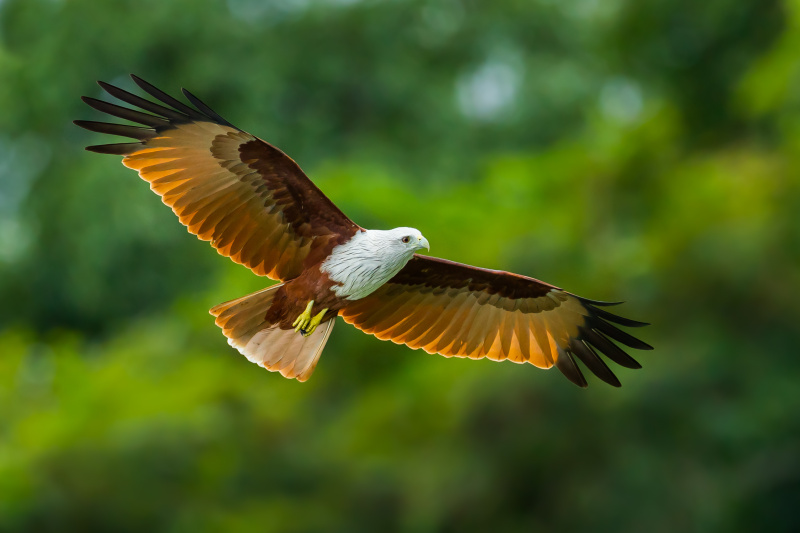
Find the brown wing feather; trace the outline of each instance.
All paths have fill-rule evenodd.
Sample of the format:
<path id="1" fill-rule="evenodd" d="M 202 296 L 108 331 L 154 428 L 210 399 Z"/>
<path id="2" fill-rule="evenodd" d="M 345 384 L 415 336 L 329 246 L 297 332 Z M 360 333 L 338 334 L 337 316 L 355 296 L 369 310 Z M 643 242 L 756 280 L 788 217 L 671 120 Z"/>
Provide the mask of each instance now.
<path id="1" fill-rule="evenodd" d="M 652 347 L 613 326 L 611 322 L 630 327 L 643 326 L 647 324 L 623 318 L 599 308 L 610 304 L 584 299 L 535 279 L 511 273 L 484 269 L 424 256 L 416 256 L 394 278 L 369 296 L 351 303 L 339 312 L 345 321 L 383 340 L 389 340 L 449 357 L 487 358 L 498 361 L 507 359 L 519 363 L 530 363 L 540 368 L 557 367 L 569 379 L 580 386 L 586 386 L 586 381 L 575 361 L 575 357 L 602 380 L 616 387 L 621 384 L 598 354 L 602 354 L 624 366 L 635 368 L 639 365 L 609 338 L 632 348 L 647 350 Z"/>
<path id="2" fill-rule="evenodd" d="M 134 76 L 134 81 L 145 91 L 170 108 L 149 101 L 108 84 L 100 84 L 110 94 L 124 102 L 155 114 L 151 115 L 88 98 L 83 100 L 98 110 L 150 126 L 145 128 L 76 120 L 77 125 L 96 132 L 132 137 L 142 142 L 93 146 L 86 148 L 92 151 L 124 155 L 123 164 L 138 171 L 140 175 L 175 213 L 190 232 L 211 243 L 220 253 L 258 273 L 281 281 L 295 278 L 306 268 L 322 260 L 334 246 L 346 241 L 360 228 L 342 213 L 307 177 L 294 161 L 277 148 L 231 125 L 193 95 L 184 92 L 197 109 L 189 107 Z"/>

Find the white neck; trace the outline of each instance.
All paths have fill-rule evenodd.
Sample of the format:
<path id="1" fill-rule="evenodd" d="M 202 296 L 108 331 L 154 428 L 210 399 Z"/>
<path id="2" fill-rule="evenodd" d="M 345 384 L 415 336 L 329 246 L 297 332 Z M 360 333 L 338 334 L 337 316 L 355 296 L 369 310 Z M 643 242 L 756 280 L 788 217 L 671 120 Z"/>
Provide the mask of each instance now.
<path id="1" fill-rule="evenodd" d="M 321 271 L 327 273 L 331 280 L 337 283 L 332 289 L 338 297 L 353 300 L 364 298 L 376 290 L 397 274 L 413 256 L 415 249 L 400 245 L 396 230 L 366 230 L 358 232 L 347 242 L 337 246 L 332 250 L 331 255 L 321 264 Z"/>

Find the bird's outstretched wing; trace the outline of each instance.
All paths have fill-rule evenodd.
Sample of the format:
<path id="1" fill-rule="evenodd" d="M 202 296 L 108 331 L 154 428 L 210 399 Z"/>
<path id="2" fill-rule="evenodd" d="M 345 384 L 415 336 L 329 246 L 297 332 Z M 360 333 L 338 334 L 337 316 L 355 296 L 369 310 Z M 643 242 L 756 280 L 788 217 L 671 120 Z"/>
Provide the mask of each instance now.
<path id="1" fill-rule="evenodd" d="M 557 367 L 569 380 L 582 387 L 588 385 L 575 361 L 574 356 L 602 380 L 617 387 L 620 382 L 600 357 L 601 353 L 618 364 L 630 368 L 640 368 L 639 364 L 610 339 L 632 348 L 648 350 L 652 347 L 615 327 L 612 323 L 630 327 L 648 325 L 617 316 L 601 308 L 612 304 L 584 299 L 535 279 L 511 273 L 474 267 L 431 257 L 416 255 L 397 275 L 371 295 L 350 304 L 339 312 L 346 322 L 381 339 L 448 356 L 509 360 L 519 363 L 527 362 L 541 368 Z"/>
<path id="2" fill-rule="evenodd" d="M 220 253 L 249 268 L 257 274 L 280 280 L 296 278 L 305 268 L 326 257 L 334 246 L 348 240 L 359 228 L 336 207 L 308 178 L 294 161 L 277 148 L 233 126 L 187 90 L 182 91 L 194 107 L 184 104 L 137 77 L 131 76 L 138 86 L 162 103 L 155 103 L 103 82 L 98 82 L 104 90 L 121 101 L 141 109 L 147 113 L 88 97 L 82 98 L 88 105 L 107 114 L 144 125 L 144 127 L 88 121 L 74 121 L 77 125 L 92 131 L 134 138 L 137 142 L 89 146 L 86 150 L 125 156 L 122 164 L 136 171 L 177 215 L 190 232 L 211 243 Z"/>

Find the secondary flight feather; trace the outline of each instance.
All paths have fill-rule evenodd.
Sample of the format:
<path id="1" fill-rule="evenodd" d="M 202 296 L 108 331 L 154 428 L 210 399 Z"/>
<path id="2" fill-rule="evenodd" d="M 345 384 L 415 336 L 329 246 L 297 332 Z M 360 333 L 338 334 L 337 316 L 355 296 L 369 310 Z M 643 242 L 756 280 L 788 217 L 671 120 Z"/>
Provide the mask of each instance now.
<path id="1" fill-rule="evenodd" d="M 222 255 L 280 283 L 210 309 L 229 343 L 255 364 L 305 382 L 315 368 L 337 317 L 380 339 L 447 356 L 529 363 L 544 369 L 555 366 L 572 382 L 584 388 L 588 384 L 575 358 L 604 382 L 617 386 L 621 384 L 600 355 L 626 368 L 641 366 L 616 343 L 645 351 L 653 348 L 615 326 L 637 327 L 647 325 L 615 315 L 604 308 L 613 304 L 585 299 L 530 277 L 470 266 L 415 253 L 430 245 L 417 229 L 404 227 L 385 231 L 364 229 L 349 219 L 320 191 L 293 160 L 276 147 L 232 125 L 186 89 L 182 90 L 191 106 L 172 97 L 134 75 L 132 80 L 157 103 L 101 81 L 104 91 L 136 110 L 85 96 L 82 100 L 97 110 L 144 126 L 77 120 L 75 124 L 92 131 L 132 138 L 135 142 L 89 146 L 90 151 L 124 156 L 122 164 L 137 171 L 190 232 L 209 242 Z"/>

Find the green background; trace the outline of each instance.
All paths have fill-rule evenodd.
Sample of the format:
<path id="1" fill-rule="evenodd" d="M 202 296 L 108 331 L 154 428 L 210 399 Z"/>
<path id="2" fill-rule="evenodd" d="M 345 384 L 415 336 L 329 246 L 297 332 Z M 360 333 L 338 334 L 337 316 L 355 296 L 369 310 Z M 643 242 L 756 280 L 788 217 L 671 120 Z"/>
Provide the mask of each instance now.
<path id="1" fill-rule="evenodd" d="M 800 3 L 796 0 L 659 0 L 223 1 L 4 0 L 0 5 L 0 526 L 2 531 L 643 531 L 795 531 L 800 529 L 800 333 Z M 587 391 L 573 386 L 555 371 L 488 361 L 450 360 L 381 341 L 338 323 L 313 378 L 303 385 L 262 370 L 231 350 L 207 313 L 211 306 L 261 288 L 267 283 L 186 233 L 172 214 L 119 159 L 82 150 L 105 139 L 71 125 L 73 118 L 101 120 L 78 96 L 100 96 L 96 78 L 134 89 L 126 73 L 133 71 L 171 94 L 186 86 L 233 123 L 285 149 L 349 216 L 365 227 L 417 226 L 431 242 L 431 255 L 534 276 L 591 299 L 626 300 L 619 313 L 655 324 L 636 333 L 657 350 L 635 354 L 643 370 L 615 369 L 624 384 L 618 391 L 591 377 Z"/>

